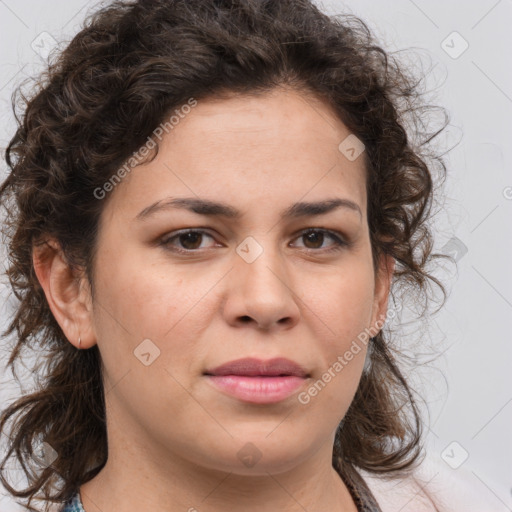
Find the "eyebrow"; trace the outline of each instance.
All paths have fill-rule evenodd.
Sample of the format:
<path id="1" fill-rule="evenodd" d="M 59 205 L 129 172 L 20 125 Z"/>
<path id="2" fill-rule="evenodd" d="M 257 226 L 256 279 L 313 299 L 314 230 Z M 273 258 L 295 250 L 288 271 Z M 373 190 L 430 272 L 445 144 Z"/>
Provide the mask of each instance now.
<path id="1" fill-rule="evenodd" d="M 173 198 L 171 197 L 158 201 L 143 209 L 134 219 L 142 222 L 158 212 L 173 209 L 185 209 L 201 215 L 216 217 L 224 217 L 230 219 L 239 219 L 243 216 L 242 212 L 231 206 L 226 204 L 205 199 L 189 197 L 179 198 Z M 339 208 L 345 208 L 356 211 L 362 219 L 362 213 L 358 204 L 348 199 L 342 198 L 334 198 L 316 202 L 299 202 L 295 203 L 281 212 L 281 219 L 287 219 L 321 215 L 326 214 Z"/>

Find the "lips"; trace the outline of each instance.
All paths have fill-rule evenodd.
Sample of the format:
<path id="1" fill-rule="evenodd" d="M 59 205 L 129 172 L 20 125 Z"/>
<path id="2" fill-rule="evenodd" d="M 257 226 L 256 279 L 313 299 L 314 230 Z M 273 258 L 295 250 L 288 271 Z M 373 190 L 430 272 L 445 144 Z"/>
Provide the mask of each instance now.
<path id="1" fill-rule="evenodd" d="M 304 378 L 309 376 L 307 372 L 303 367 L 291 360 L 284 358 L 276 358 L 268 360 L 262 360 L 255 358 L 243 358 L 226 363 L 212 369 L 205 371 L 205 375 L 216 376 L 228 376 L 230 375 L 252 377 L 265 377 L 294 376 Z"/>
<path id="2" fill-rule="evenodd" d="M 310 376 L 305 369 L 295 362 L 285 358 L 276 358 L 266 361 L 254 358 L 246 358 L 226 363 L 222 365 L 204 372 L 208 382 L 217 390 L 240 401 L 256 404 L 274 404 L 288 399 L 295 393 L 304 386 Z"/>

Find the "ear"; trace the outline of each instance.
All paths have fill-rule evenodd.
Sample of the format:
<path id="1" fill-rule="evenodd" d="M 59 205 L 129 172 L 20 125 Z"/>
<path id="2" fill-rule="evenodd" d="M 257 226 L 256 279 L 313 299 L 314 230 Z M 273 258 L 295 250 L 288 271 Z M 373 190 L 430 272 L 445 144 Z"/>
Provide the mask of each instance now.
<path id="1" fill-rule="evenodd" d="M 41 245 L 33 245 L 32 254 L 34 269 L 39 282 L 44 291 L 50 309 L 68 340 L 78 348 L 89 348 L 96 342 L 92 319 L 92 304 L 91 291 L 87 279 L 83 273 L 79 275 L 71 269 L 58 243 L 54 239 L 50 239 Z M 81 341 L 80 347 L 78 345 L 79 336 Z"/>
<path id="2" fill-rule="evenodd" d="M 396 261 L 391 255 L 385 254 L 380 255 L 378 271 L 375 277 L 374 300 L 372 312 L 372 317 L 370 329 L 374 336 L 382 329 L 387 315 L 388 301 Z"/>

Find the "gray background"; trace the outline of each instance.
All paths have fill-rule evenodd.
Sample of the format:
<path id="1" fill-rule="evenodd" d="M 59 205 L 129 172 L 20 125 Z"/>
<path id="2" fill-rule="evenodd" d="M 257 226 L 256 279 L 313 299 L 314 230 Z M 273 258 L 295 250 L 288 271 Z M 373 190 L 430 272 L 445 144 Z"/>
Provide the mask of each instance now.
<path id="1" fill-rule="evenodd" d="M 428 435 L 428 457 L 437 460 L 445 470 L 459 474 L 500 510 L 512 510 L 512 391 L 511 380 L 512 346 L 509 328 L 512 317 L 512 276 L 509 265 L 512 260 L 512 185 L 511 162 L 512 69 L 506 48 L 512 48 L 512 1 L 419 1 L 405 0 L 382 2 L 363 0 L 344 2 L 332 0 L 317 4 L 330 14 L 353 12 L 367 22 L 387 50 L 413 49 L 402 54 L 409 65 L 427 70 L 431 101 L 446 108 L 450 116 L 450 126 L 438 140 L 447 147 L 457 144 L 445 158 L 448 169 L 444 207 L 436 221 L 436 250 L 447 253 L 455 250 L 459 268 L 439 266 L 435 272 L 448 286 L 450 295 L 442 311 L 428 320 L 429 329 L 419 338 L 414 324 L 405 325 L 403 339 L 443 352 L 442 356 L 419 372 L 414 381 L 427 399 L 430 422 L 426 428 Z M 83 0 L 0 0 L 0 145 L 2 152 L 13 133 L 14 122 L 10 104 L 11 92 L 22 79 L 42 70 L 45 53 L 58 41 L 69 40 L 91 7 L 99 4 Z M 7 384 L 12 377 L 2 369 L 0 395 L 2 407 L 20 391 Z M 4 278 L 0 288 L 1 324 L 5 326 L 12 303 Z M 1 512 L 22 510 L 0 494 Z M 1 342 L 2 368 L 7 354 L 7 342 Z M 2 159 L 2 174 L 6 167 Z"/>

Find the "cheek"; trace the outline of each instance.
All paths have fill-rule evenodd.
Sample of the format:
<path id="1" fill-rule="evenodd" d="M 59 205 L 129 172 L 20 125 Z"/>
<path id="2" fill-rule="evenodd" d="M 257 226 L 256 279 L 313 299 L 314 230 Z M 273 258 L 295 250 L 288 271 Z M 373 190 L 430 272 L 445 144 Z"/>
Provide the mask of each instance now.
<path id="1" fill-rule="evenodd" d="M 124 372 L 129 368 L 139 364 L 134 355 L 143 341 L 149 339 L 156 347 L 154 352 L 158 355 L 157 366 L 185 371 L 191 360 L 197 359 L 200 348 L 193 341 L 200 339 L 202 330 L 209 324 L 210 316 L 216 310 L 211 304 L 210 294 L 220 276 L 213 272 L 207 273 L 193 272 L 191 266 L 157 264 L 147 264 L 134 254 L 130 257 L 124 257 L 103 262 L 97 288 L 97 300 L 99 304 L 95 318 L 100 349 L 107 365 L 111 362 L 110 371 L 120 373 L 121 360 Z"/>
<path id="2" fill-rule="evenodd" d="M 317 318 L 316 324 L 321 325 L 332 345 L 340 349 L 368 327 L 371 320 L 374 288 L 372 269 L 366 264 L 360 263 L 352 266 L 340 266 L 323 279 L 307 279 L 302 287 L 302 299 L 305 305 Z"/>
<path id="3" fill-rule="evenodd" d="M 326 425 L 337 425 L 346 413 L 355 394 L 361 377 L 367 349 L 367 336 L 365 331 L 370 325 L 373 299 L 373 275 L 367 267 L 354 267 L 350 273 L 336 274 L 328 280 L 322 290 L 305 290 L 307 299 L 304 299 L 312 311 L 307 310 L 310 324 L 316 326 L 313 338 L 317 340 L 317 350 L 322 362 L 321 368 L 312 377 L 311 385 L 299 396 L 299 401 L 311 417 L 322 417 Z M 312 426 L 310 435 L 314 435 Z"/>
<path id="4" fill-rule="evenodd" d="M 141 423 L 146 421 L 142 416 L 150 411 L 153 416 L 160 405 L 172 402 L 178 411 L 190 402 L 190 397 L 180 383 L 190 387 L 186 380 L 191 361 L 198 356 L 198 349 L 193 342 L 200 327 L 197 323 L 190 321 L 204 291 L 186 279 L 177 271 L 162 267 L 158 268 L 144 264 L 133 257 L 124 257 L 98 267 L 96 303 L 95 322 L 97 328 L 98 344 L 104 364 L 107 390 L 112 389 L 111 400 L 113 405 L 119 400 L 131 407 L 133 416 L 138 416 Z M 203 288 L 209 289 L 213 285 L 206 283 Z"/>
<path id="5" fill-rule="evenodd" d="M 317 280 L 315 285 L 310 281 L 305 282 L 304 301 L 309 308 L 305 309 L 310 325 L 316 326 L 312 336 L 317 341 L 318 353 L 322 361 L 322 368 L 313 377 L 311 385 L 302 396 L 303 404 L 307 404 L 311 413 L 322 414 L 329 418 L 329 422 L 336 424 L 346 412 L 356 391 L 364 364 L 367 347 L 367 336 L 365 330 L 370 327 L 374 290 L 372 266 L 362 258 L 357 263 L 354 259 L 353 265 L 338 268 L 329 274 L 329 279 Z M 323 286 L 318 285 L 323 282 Z"/>
<path id="6" fill-rule="evenodd" d="M 112 317 L 110 321 L 119 323 L 124 330 L 135 337 L 154 337 L 159 340 L 186 311 L 187 305 L 194 301 L 193 287 L 188 285 L 179 269 L 149 264 L 140 257 L 136 256 L 135 251 L 129 257 L 126 250 L 125 255 L 121 255 L 117 258 L 108 258 L 98 259 L 98 301 L 103 301 Z"/>

